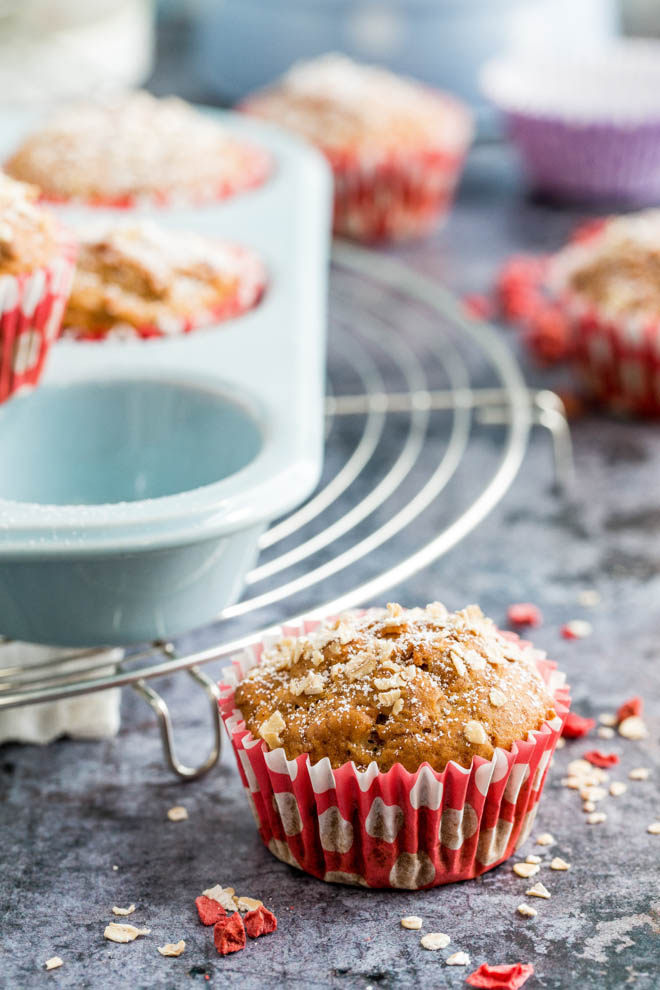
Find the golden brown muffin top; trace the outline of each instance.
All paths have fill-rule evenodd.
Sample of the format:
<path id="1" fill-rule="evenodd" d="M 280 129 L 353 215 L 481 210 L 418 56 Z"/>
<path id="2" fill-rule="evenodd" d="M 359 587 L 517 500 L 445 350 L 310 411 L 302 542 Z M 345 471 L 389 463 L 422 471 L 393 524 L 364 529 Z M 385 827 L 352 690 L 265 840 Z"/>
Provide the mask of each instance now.
<path id="1" fill-rule="evenodd" d="M 57 224 L 52 214 L 37 205 L 39 190 L 35 187 L 12 179 L 0 172 L 0 274 L 10 274 L 15 275 L 32 271 L 50 262 L 58 249 Z"/>
<path id="2" fill-rule="evenodd" d="M 300 134 L 323 148 L 341 150 L 351 146 L 367 152 L 370 147 L 377 153 L 404 148 L 424 146 L 461 147 L 466 143 L 469 129 L 466 115 L 454 101 L 412 79 L 400 76 L 378 66 L 359 64 L 342 55 L 328 54 L 316 59 L 295 64 L 274 86 L 249 98 L 246 105 L 249 110 Z"/>
<path id="3" fill-rule="evenodd" d="M 647 210 L 638 213 L 609 219 L 593 238 L 569 246 L 555 256 L 551 266 L 550 282 L 560 291 L 566 289 L 612 316 L 638 315 L 658 318 L 660 314 L 660 210 Z"/>
<path id="4" fill-rule="evenodd" d="M 235 702 L 250 731 L 272 748 L 283 747 L 289 760 L 308 752 L 312 765 L 327 756 L 334 769 L 351 760 L 359 770 L 375 761 L 382 772 L 399 763 L 413 773 L 424 762 L 441 772 L 450 760 L 468 768 L 476 754 L 490 760 L 496 747 L 507 749 L 554 716 L 553 701 L 535 665 L 539 652 L 508 639 L 474 604 L 453 614 L 436 602 L 423 609 L 405 610 L 395 604 L 360 615 L 346 615 L 303 637 L 281 639 L 264 652 L 262 664 L 252 670 L 236 689 Z"/>
<path id="5" fill-rule="evenodd" d="M 93 227 L 79 230 L 79 253 L 72 291 L 64 318 L 64 328 L 98 332 L 123 323 L 135 327 L 148 325 L 166 328 L 172 317 L 186 318 L 217 307 L 237 287 L 242 269 L 239 252 L 231 246 L 199 235 L 165 228 L 149 222 L 125 221 L 109 226 Z"/>
<path id="6" fill-rule="evenodd" d="M 6 165 L 6 170 L 16 178 L 35 183 L 50 197 L 119 200 L 127 196 L 150 196 L 163 193 L 176 198 L 212 198 L 223 182 L 242 184 L 246 167 L 246 147 L 215 120 L 201 114 L 185 102 L 175 98 L 158 99 L 145 92 L 135 92 L 101 103 L 84 103 L 63 108 L 25 140 Z"/>

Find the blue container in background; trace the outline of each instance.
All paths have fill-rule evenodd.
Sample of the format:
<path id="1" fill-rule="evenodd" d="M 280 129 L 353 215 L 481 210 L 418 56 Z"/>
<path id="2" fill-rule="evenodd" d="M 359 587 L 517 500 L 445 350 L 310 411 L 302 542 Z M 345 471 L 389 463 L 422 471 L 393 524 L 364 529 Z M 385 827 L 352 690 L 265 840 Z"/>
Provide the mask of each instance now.
<path id="1" fill-rule="evenodd" d="M 482 130 L 493 120 L 478 89 L 478 73 L 484 62 L 499 52 L 560 45 L 564 52 L 601 44 L 618 32 L 618 5 L 616 0 L 199 0 L 199 13 L 195 23 L 199 70 L 208 86 L 223 101 L 232 102 L 279 77 L 296 59 L 313 57 L 329 51 L 341 51 L 357 59 L 378 62 L 461 96 L 475 108 Z"/>

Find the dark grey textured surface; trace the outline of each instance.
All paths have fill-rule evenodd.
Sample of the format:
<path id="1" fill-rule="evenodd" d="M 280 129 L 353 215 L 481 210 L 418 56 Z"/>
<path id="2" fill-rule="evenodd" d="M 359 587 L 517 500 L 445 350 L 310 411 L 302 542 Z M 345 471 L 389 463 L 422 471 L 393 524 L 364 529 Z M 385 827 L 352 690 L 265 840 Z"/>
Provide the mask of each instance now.
<path id="1" fill-rule="evenodd" d="M 274 860 L 260 843 L 229 756 L 205 780 L 185 786 L 173 781 L 162 764 L 159 740 L 147 707 L 126 692 L 120 737 L 105 743 L 61 742 L 45 748 L 9 746 L 0 751 L 1 888 L 0 986 L 11 988 L 171 988 L 192 984 L 242 987 L 462 987 L 466 973 L 482 962 L 532 962 L 537 969 L 530 988 L 657 988 L 660 959 L 660 838 L 646 833 L 648 823 L 660 816 L 660 666 L 658 662 L 660 631 L 660 436 L 657 425 L 624 423 L 596 416 L 575 423 L 578 488 L 573 500 L 561 500 L 552 490 L 548 437 L 535 434 L 518 481 L 492 516 L 457 549 L 388 597 L 412 604 L 440 598 L 453 608 L 475 600 L 502 622 L 508 602 L 531 599 L 543 608 L 546 622 L 534 637 L 569 675 L 576 709 L 585 715 L 611 710 L 633 692 L 645 695 L 651 737 L 643 743 L 597 741 L 601 748 L 621 751 L 622 763 L 611 776 L 624 781 L 633 766 L 654 767 L 648 783 L 630 782 L 625 796 L 603 802 L 609 818 L 602 826 L 586 826 L 577 795 L 559 785 L 566 762 L 589 747 L 571 742 L 555 759 L 535 831 L 553 831 L 558 843 L 551 851 L 573 863 L 569 874 L 543 870 L 540 877 L 553 893 L 551 901 L 532 900 L 539 917 L 523 920 L 515 910 L 529 884 L 504 865 L 475 882 L 419 893 L 389 893 L 323 885 Z M 522 198 L 508 153 L 485 147 L 474 152 L 459 204 L 446 230 L 429 243 L 401 251 L 403 258 L 463 292 L 488 285 L 498 261 L 513 250 L 558 245 L 576 216 Z M 279 914 L 279 932 L 224 960 L 213 951 L 212 932 L 197 924 L 193 897 L 216 881 L 261 898 Z M 209 739 L 204 706 L 184 677 L 164 686 L 176 714 L 186 757 L 196 758 Z M 152 928 L 151 936 L 129 945 L 108 944 L 101 936 L 113 904 L 139 906 L 131 921 Z M 419 933 L 402 931 L 398 919 L 409 912 L 423 916 L 426 929 L 448 932 L 452 949 L 430 954 L 419 947 Z M 589 617 L 594 636 L 574 643 L 560 639 L 559 625 L 574 617 Z M 364 567 L 379 567 L 418 543 L 419 532 L 407 532 Z M 188 943 L 183 957 L 161 959 L 155 946 L 181 938 Z M 583 588 L 598 589 L 602 604 L 586 613 L 576 602 Z M 444 966 L 450 950 L 468 950 L 473 964 L 466 970 Z M 185 803 L 191 819 L 174 825 L 165 818 L 168 807 Z M 341 577 L 309 596 L 309 606 L 341 590 Z M 64 968 L 46 975 L 43 961 L 55 953 L 65 960 Z M 441 504 L 424 517 L 429 535 L 443 517 Z M 483 463 L 492 457 L 492 438 L 478 437 Z M 528 369 L 539 382 L 552 380 Z"/>

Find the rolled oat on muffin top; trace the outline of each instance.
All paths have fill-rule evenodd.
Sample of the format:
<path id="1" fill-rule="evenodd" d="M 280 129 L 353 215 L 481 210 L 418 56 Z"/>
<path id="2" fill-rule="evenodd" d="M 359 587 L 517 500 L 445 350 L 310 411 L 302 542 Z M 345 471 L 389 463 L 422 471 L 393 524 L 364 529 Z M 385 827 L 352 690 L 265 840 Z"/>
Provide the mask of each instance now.
<path id="1" fill-rule="evenodd" d="M 235 703 L 253 736 L 262 738 L 271 750 L 282 746 L 289 760 L 307 752 L 313 765 L 326 756 L 335 770 L 351 760 L 359 770 L 374 762 L 382 772 L 398 764 L 413 773 L 425 762 L 440 773 L 451 760 L 467 769 L 476 755 L 491 760 L 496 747 L 507 750 L 555 715 L 553 699 L 535 665 L 540 652 L 503 634 L 474 604 L 454 614 L 436 602 L 423 609 L 406 610 L 395 604 L 361 614 L 344 615 L 304 637 L 280 639 L 264 653 L 261 665 L 252 669 L 236 690 Z"/>
<path id="2" fill-rule="evenodd" d="M 607 218 L 589 237 L 570 244 L 553 256 L 550 267 L 549 286 L 557 294 L 568 293 L 579 300 L 597 307 L 600 312 L 611 318 L 634 316 L 660 318 L 660 209 L 649 209 L 637 213 Z"/>
<path id="3" fill-rule="evenodd" d="M 59 247 L 58 225 L 53 215 L 36 204 L 40 193 L 35 186 L 15 180 L 0 172 L 0 274 L 17 275 L 30 272 L 51 262 Z"/>
<path id="4" fill-rule="evenodd" d="M 26 139 L 7 162 L 6 169 L 15 178 L 35 183 L 48 198 L 89 200 L 111 205 L 127 205 L 142 198 L 164 201 L 203 201 L 230 194 L 262 182 L 268 171 L 268 154 L 237 138 L 216 120 L 202 114 L 182 100 L 173 97 L 158 99 L 145 91 L 122 94 L 105 102 L 83 103 L 62 108 Z"/>

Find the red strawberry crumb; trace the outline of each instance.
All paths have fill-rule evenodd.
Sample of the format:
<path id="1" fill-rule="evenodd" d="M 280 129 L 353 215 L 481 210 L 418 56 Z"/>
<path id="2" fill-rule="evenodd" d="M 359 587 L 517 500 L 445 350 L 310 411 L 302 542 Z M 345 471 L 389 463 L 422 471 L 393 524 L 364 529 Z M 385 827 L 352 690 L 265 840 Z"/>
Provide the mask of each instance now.
<path id="1" fill-rule="evenodd" d="M 616 765 L 620 762 L 619 756 L 615 753 L 605 753 L 596 749 L 584 753 L 583 758 L 593 765 L 600 768 L 607 768 Z"/>
<path id="2" fill-rule="evenodd" d="M 596 723 L 594 719 L 582 717 L 573 712 L 569 712 L 564 723 L 562 731 L 562 736 L 569 738 L 580 738 L 586 735 L 595 727 Z"/>
<path id="3" fill-rule="evenodd" d="M 226 918 L 226 910 L 216 901 L 203 895 L 199 895 L 195 900 L 196 905 L 200 921 L 207 926 L 214 925 L 221 920 Z"/>
<path id="4" fill-rule="evenodd" d="M 468 316 L 477 319 L 487 319 L 493 316 L 494 310 L 494 305 L 492 301 L 488 296 L 482 294 L 474 293 L 463 296 L 463 306 Z"/>
<path id="5" fill-rule="evenodd" d="M 238 951 L 244 948 L 246 944 L 246 933 L 242 918 L 239 912 L 235 912 L 229 919 L 224 919 L 218 922 L 214 928 L 214 944 L 219 954 L 224 955 Z"/>
<path id="6" fill-rule="evenodd" d="M 471 986 L 485 990 L 519 990 L 534 973 L 534 968 L 532 964 L 525 964 L 517 963 L 510 965 L 491 966 L 487 964 L 483 964 L 466 978 L 466 982 Z"/>
<path id="7" fill-rule="evenodd" d="M 253 938 L 276 931 L 277 927 L 277 920 L 275 915 L 262 905 L 260 907 L 247 913 L 244 918 L 245 926 L 248 935 Z"/>
<path id="8" fill-rule="evenodd" d="M 583 222 L 576 227 L 569 239 L 573 242 L 583 243 L 590 240 L 596 236 L 601 232 L 608 221 L 608 218 L 595 218 Z"/>
<path id="9" fill-rule="evenodd" d="M 537 626 L 541 624 L 543 617 L 541 612 L 538 607 L 530 603 L 516 603 L 509 606 L 507 610 L 507 618 L 510 624 L 521 626 Z"/>
<path id="10" fill-rule="evenodd" d="M 571 345 L 571 337 L 568 323 L 560 307 L 554 304 L 545 303 L 537 308 L 530 318 L 529 324 L 524 333 L 524 339 L 530 351 L 537 361 L 544 365 L 554 364 L 565 359 L 570 355 Z"/>
<path id="11" fill-rule="evenodd" d="M 643 702 L 642 698 L 638 696 L 634 696 L 623 703 L 619 708 L 616 714 L 617 722 L 619 724 L 625 719 L 632 716 L 641 716 L 643 709 Z"/>

